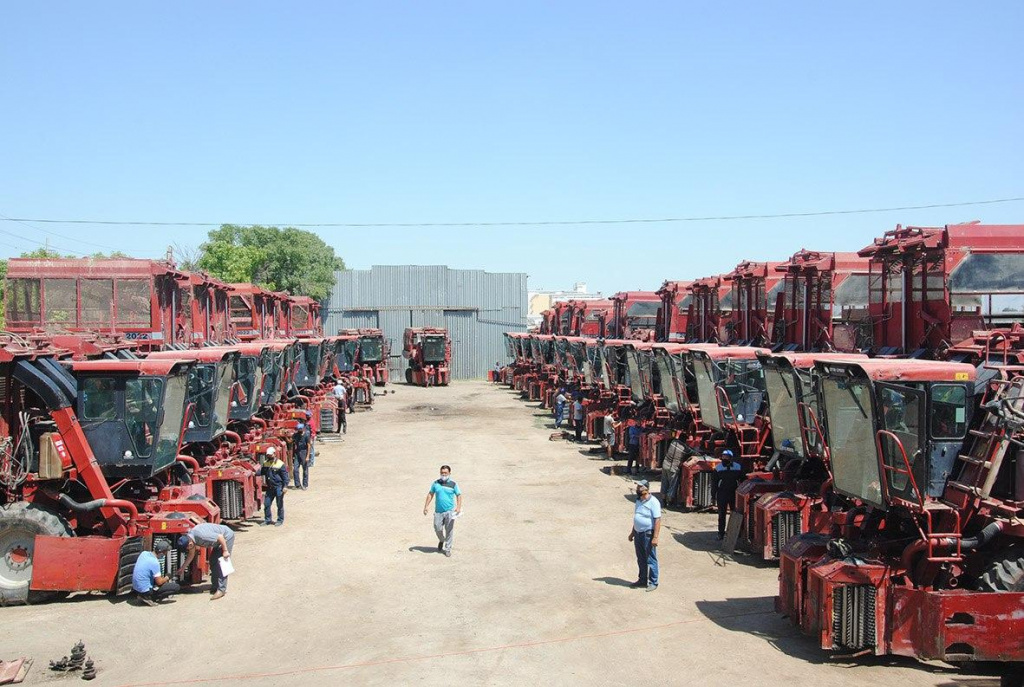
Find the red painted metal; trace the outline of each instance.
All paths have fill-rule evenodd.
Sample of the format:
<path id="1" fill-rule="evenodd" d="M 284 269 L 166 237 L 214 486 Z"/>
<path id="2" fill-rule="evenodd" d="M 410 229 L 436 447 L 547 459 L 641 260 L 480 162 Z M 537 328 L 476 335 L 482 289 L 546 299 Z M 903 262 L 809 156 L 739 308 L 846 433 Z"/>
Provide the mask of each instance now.
<path id="1" fill-rule="evenodd" d="M 121 548 L 125 541 L 124 537 L 104 537 L 98 536 L 66 537 L 36 536 L 34 545 L 31 590 L 72 591 L 92 591 L 107 592 L 113 589 L 117 580 Z"/>
<path id="2" fill-rule="evenodd" d="M 446 329 L 436 328 L 406 328 L 403 337 L 403 356 L 410 362 L 406 372 L 407 383 L 423 386 L 444 386 L 450 382 L 451 340 Z M 427 351 L 428 345 L 436 349 L 439 338 L 444 352 L 435 350 L 431 353 Z"/>
<path id="3" fill-rule="evenodd" d="M 689 288 L 693 281 L 677 281 L 665 281 L 660 289 L 656 292 L 661 300 L 661 305 L 658 311 L 655 329 L 655 342 L 685 341 L 688 330 L 688 324 L 689 306 L 692 299 L 692 295 Z"/>

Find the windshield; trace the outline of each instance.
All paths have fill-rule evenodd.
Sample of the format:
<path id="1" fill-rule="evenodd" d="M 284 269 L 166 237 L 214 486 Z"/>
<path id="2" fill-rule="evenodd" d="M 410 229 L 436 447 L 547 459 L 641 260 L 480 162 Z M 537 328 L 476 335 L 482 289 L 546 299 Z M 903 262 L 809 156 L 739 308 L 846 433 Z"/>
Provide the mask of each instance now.
<path id="1" fill-rule="evenodd" d="M 881 483 L 876 450 L 870 389 L 866 381 L 825 376 L 820 379 L 821 392 L 834 484 L 838 491 L 878 506 L 882 506 Z"/>
<path id="2" fill-rule="evenodd" d="M 722 410 L 727 422 L 743 422 L 752 424 L 764 401 L 765 391 L 765 384 L 762 367 L 757 359 L 730 359 L 717 369 L 717 382 L 728 398 L 729 404 Z"/>
<path id="3" fill-rule="evenodd" d="M 359 339 L 360 361 L 366 364 L 374 364 L 380 362 L 383 356 L 383 339 L 379 336 L 364 336 Z"/>
<path id="4" fill-rule="evenodd" d="M 543 362 L 539 340 L 535 338 L 530 338 L 530 348 L 532 357 L 535 362 Z"/>
<path id="5" fill-rule="evenodd" d="M 340 372 L 348 372 L 353 370 L 355 366 L 355 361 L 359 344 L 358 340 L 352 339 L 339 341 L 337 348 L 337 354 L 335 360 L 337 367 Z"/>
<path id="6" fill-rule="evenodd" d="M 215 364 L 205 363 L 193 366 L 188 377 L 188 395 L 195 408 L 190 421 L 198 427 L 209 427 L 213 413 L 215 388 L 214 383 L 214 376 Z"/>
<path id="7" fill-rule="evenodd" d="M 445 361 L 445 337 L 436 335 L 432 336 L 425 336 L 422 347 L 423 353 L 423 359 L 425 363 L 441 363 Z"/>
<path id="8" fill-rule="evenodd" d="M 640 369 L 639 352 L 635 349 L 631 348 L 626 350 L 626 371 L 627 373 L 626 382 L 631 390 L 634 402 L 640 402 L 645 398 L 644 379 Z"/>
<path id="9" fill-rule="evenodd" d="M 878 384 L 878 397 L 882 429 L 892 432 L 898 439 L 903 449 L 889 436 L 883 436 L 880 440 L 883 459 L 887 465 L 905 472 L 887 471 L 889 493 L 910 500 L 917 500 L 910 478 L 906 473 L 908 462 L 918 484 L 924 485 L 924 475 L 920 473 L 918 462 L 921 455 L 920 447 L 923 442 L 924 395 L 922 391 L 906 386 L 887 384 Z"/>
<path id="10" fill-rule="evenodd" d="M 217 396 L 213 421 L 213 436 L 221 435 L 226 429 L 229 416 L 229 406 L 232 387 L 234 383 L 233 365 L 222 362 L 217 364 Z"/>
<path id="11" fill-rule="evenodd" d="M 558 339 L 555 341 L 556 363 L 566 368 L 571 367 L 571 362 L 568 353 L 568 342 L 564 339 Z"/>
<path id="12" fill-rule="evenodd" d="M 166 379 L 164 384 L 163 407 L 163 420 L 159 428 L 159 432 L 154 452 L 154 462 L 158 464 L 169 463 L 175 460 L 180 443 L 187 402 L 187 391 L 188 375 L 180 373 Z"/>
<path id="13" fill-rule="evenodd" d="M 604 353 L 601 347 L 595 345 L 593 346 L 587 346 L 587 352 L 592 372 L 597 374 L 600 378 L 600 382 L 606 389 L 610 387 L 610 380 L 608 374 L 607 365 L 604 364 Z"/>
<path id="14" fill-rule="evenodd" d="M 254 411 L 258 402 L 258 395 L 256 391 L 263 376 L 262 372 L 258 370 L 257 358 L 253 356 L 241 356 L 235 360 L 235 375 L 240 387 L 236 391 L 233 401 L 238 405 L 232 408 L 232 413 L 235 417 L 246 418 Z"/>
<path id="15" fill-rule="evenodd" d="M 265 351 L 261 361 L 261 368 L 264 375 L 259 386 L 261 392 L 260 405 L 270 405 L 276 402 L 280 393 L 280 382 L 284 355 L 282 351 Z"/>
<path id="16" fill-rule="evenodd" d="M 799 382 L 788 368 L 782 368 L 772 365 L 764 368 L 765 383 L 767 391 L 769 415 L 774 446 L 798 457 L 804 457 L 805 451 L 799 420 L 799 403 L 801 398 L 798 386 Z"/>
<path id="17" fill-rule="evenodd" d="M 671 356 L 663 352 L 656 352 L 654 358 L 654 377 L 657 381 L 657 392 L 663 396 L 666 408 L 674 414 L 680 413 L 680 404 L 674 381 L 675 377 Z"/>
<path id="18" fill-rule="evenodd" d="M 722 425 L 717 397 L 716 395 L 712 360 L 705 358 L 693 359 L 694 371 L 698 395 L 698 404 L 700 409 L 702 422 L 706 425 L 714 428 L 721 429 Z"/>

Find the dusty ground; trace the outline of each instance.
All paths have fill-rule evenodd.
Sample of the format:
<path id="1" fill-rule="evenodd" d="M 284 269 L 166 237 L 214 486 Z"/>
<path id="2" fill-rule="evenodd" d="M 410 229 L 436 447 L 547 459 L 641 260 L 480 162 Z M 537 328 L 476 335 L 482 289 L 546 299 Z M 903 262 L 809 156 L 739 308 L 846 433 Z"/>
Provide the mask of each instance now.
<path id="1" fill-rule="evenodd" d="M 777 569 L 718 558 L 712 516 L 667 512 L 661 550 L 662 586 L 652 594 L 625 586 L 636 577 L 635 559 L 627 535 L 631 524 L 630 481 L 606 473 L 608 463 L 567 443 L 549 441 L 550 419 L 509 391 L 481 383 L 460 383 L 447 388 L 422 389 L 397 385 L 397 394 L 378 399 L 376 410 L 351 416 L 346 442 L 320 447 L 309 492 L 288 493 L 284 528 L 246 527 L 236 541 L 234 574 L 227 598 L 212 603 L 204 590 L 155 609 L 90 597 L 42 606 L 0 609 L 0 659 L 25 655 L 37 659 L 28 684 L 69 680 L 48 675 L 46 660 L 63 656 L 80 637 L 98 660 L 98 685 L 232 683 L 261 685 L 546 684 L 758 684 L 929 685 L 958 683 L 962 676 L 947 669 L 901 660 L 832 663 L 773 610 Z M 441 463 L 448 462 L 465 494 L 466 514 L 457 524 L 453 559 L 437 554 L 430 519 L 422 515 L 423 498 Z M 966 685 L 994 684 L 987 678 L 966 678 Z"/>

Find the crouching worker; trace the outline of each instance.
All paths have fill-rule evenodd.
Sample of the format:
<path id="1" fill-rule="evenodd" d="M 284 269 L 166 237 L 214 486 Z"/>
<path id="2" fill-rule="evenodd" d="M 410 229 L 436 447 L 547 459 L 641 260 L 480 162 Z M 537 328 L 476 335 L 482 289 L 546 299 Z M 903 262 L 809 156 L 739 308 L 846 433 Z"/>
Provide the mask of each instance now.
<path id="1" fill-rule="evenodd" d="M 264 518 L 263 525 L 272 525 L 272 506 L 276 500 L 277 510 L 276 526 L 284 525 L 284 495 L 289 479 L 287 468 L 284 462 L 277 457 L 275 447 L 269 447 L 266 452 L 264 460 L 260 473 L 263 479 L 264 491 Z"/>
<path id="2" fill-rule="evenodd" d="M 132 586 L 140 602 L 149 606 L 156 606 L 158 602 L 180 591 L 180 585 L 165 575 L 162 575 L 158 556 L 165 557 L 170 548 L 169 541 L 160 539 L 153 546 L 153 551 L 143 551 L 136 561 L 133 570 Z"/>
<path id="3" fill-rule="evenodd" d="M 216 600 L 226 596 L 227 576 L 222 573 L 220 558 L 230 559 L 236 534 L 228 527 L 220 524 L 208 523 L 202 523 L 192 528 L 188 533 L 180 536 L 178 542 L 178 548 L 187 551 L 187 556 L 178 573 L 184 576 L 196 554 L 197 547 L 210 548 L 211 592 L 211 600 Z"/>

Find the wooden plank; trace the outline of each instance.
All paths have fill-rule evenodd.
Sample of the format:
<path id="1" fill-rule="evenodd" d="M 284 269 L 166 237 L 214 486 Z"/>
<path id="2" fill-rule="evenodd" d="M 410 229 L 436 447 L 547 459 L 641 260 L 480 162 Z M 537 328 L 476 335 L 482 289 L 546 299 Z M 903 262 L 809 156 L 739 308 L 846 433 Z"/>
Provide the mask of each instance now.
<path id="1" fill-rule="evenodd" d="M 744 513 L 732 510 L 728 519 L 726 533 L 722 547 L 723 552 L 730 554 L 734 552 L 742 526 L 744 517 Z"/>

